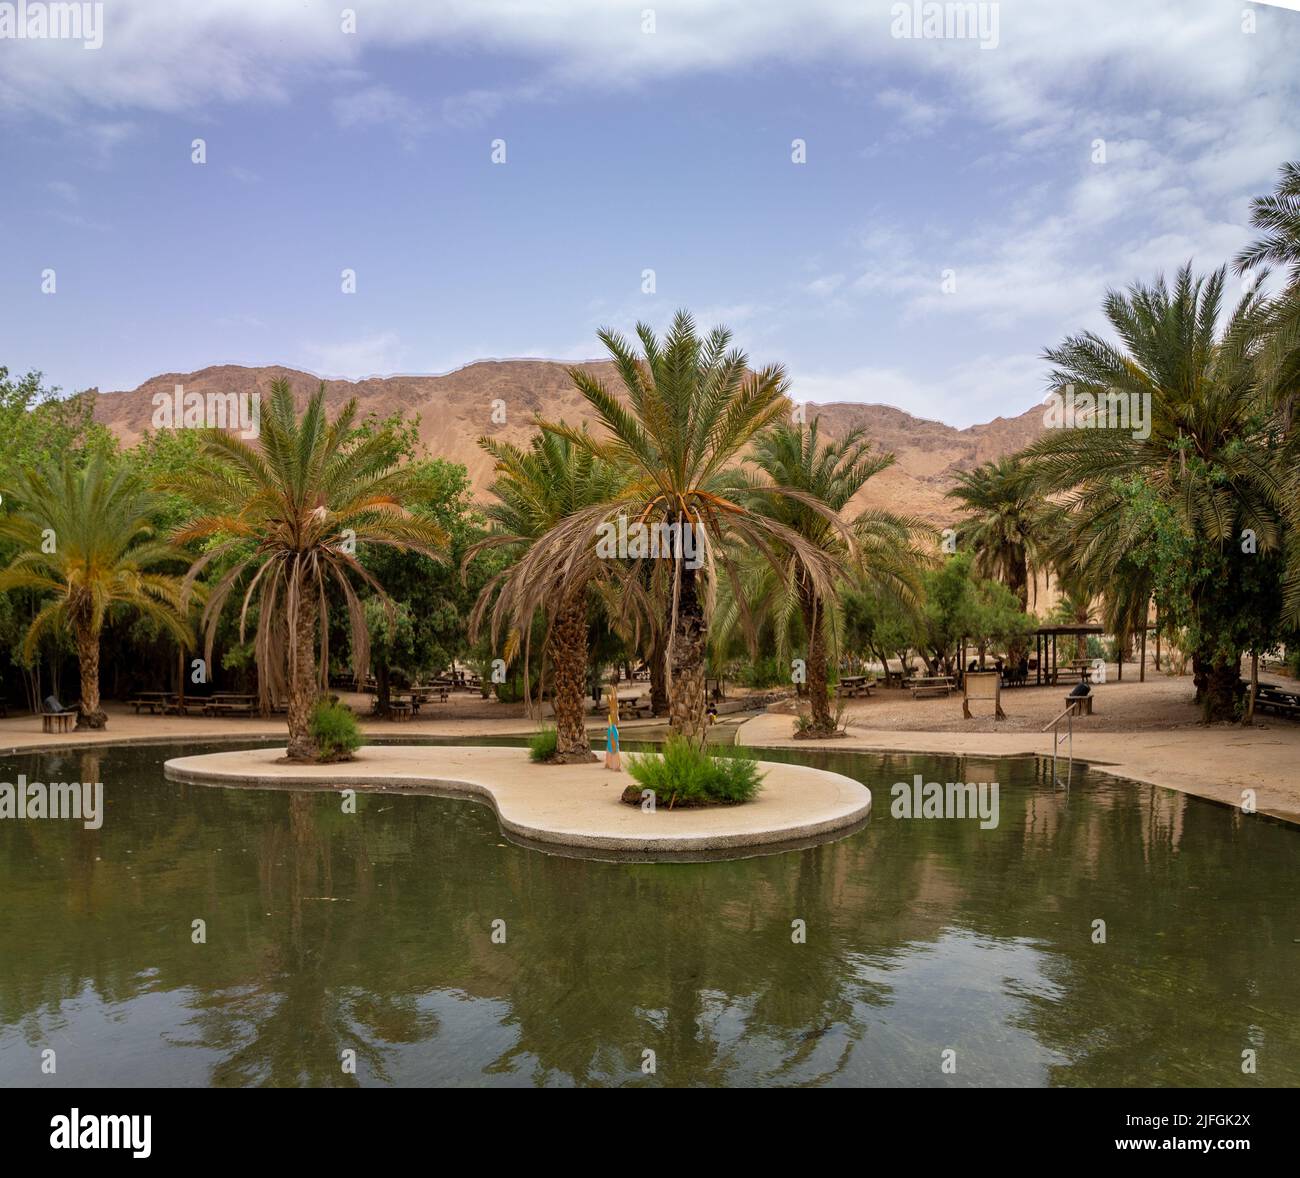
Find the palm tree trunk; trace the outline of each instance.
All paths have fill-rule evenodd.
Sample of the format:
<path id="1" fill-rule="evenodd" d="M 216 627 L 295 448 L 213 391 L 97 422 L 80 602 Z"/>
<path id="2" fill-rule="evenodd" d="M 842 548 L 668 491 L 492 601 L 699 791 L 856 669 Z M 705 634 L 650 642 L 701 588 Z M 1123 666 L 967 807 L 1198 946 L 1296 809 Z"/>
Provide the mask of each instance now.
<path id="1" fill-rule="evenodd" d="M 100 634 L 98 630 L 85 627 L 77 629 L 75 638 L 80 674 L 81 694 L 76 725 L 78 729 L 104 729 L 107 725 L 107 716 L 100 706 L 99 666 L 100 662 Z"/>
<path id="2" fill-rule="evenodd" d="M 650 657 L 650 698 L 652 715 L 657 717 L 668 713 L 669 705 L 666 678 L 666 632 L 661 628 L 656 630 L 652 643 Z"/>
<path id="3" fill-rule="evenodd" d="M 801 606 L 805 630 L 808 636 L 807 685 L 810 699 L 811 717 L 810 727 L 804 731 L 804 736 L 823 737 L 832 735 L 836 729 L 830 713 L 828 683 L 828 659 L 820 611 L 810 589 L 805 589 Z"/>
<path id="4" fill-rule="evenodd" d="M 1022 549 L 1015 561 L 1012 572 L 1012 583 L 1010 587 L 1019 600 L 1022 612 L 1028 612 L 1029 584 L 1029 573 L 1028 564 Z"/>
<path id="5" fill-rule="evenodd" d="M 703 607 L 697 592 L 696 570 L 682 566 L 680 570 L 680 592 L 671 646 L 672 678 L 670 693 L 670 727 L 675 733 L 702 744 L 707 727 L 705 685 L 706 630 Z"/>
<path id="6" fill-rule="evenodd" d="M 291 636 L 289 654 L 291 662 L 288 686 L 287 716 L 289 737 L 287 755 L 290 760 L 301 761 L 315 760 L 317 755 L 316 744 L 310 733 L 311 714 L 319 694 L 316 646 L 318 611 L 316 602 L 309 591 L 304 591 L 299 604 L 296 632 Z"/>
<path id="7" fill-rule="evenodd" d="M 560 605 L 550 631 L 547 654 L 552 667 L 553 685 L 553 707 L 557 731 L 555 763 L 578 763 L 598 760 L 588 740 L 584 718 L 584 706 L 587 672 L 588 623 L 585 592 L 577 592 Z"/>

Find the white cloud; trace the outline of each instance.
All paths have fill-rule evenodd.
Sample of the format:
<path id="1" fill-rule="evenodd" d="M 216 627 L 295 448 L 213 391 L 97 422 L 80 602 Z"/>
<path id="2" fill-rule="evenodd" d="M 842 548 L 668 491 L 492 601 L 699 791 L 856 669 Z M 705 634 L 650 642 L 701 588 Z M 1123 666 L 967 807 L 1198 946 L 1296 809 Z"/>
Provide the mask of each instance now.
<path id="1" fill-rule="evenodd" d="M 863 366 L 837 373 L 806 371 L 796 365 L 791 368 L 793 398 L 822 405 L 839 402 L 888 404 L 923 418 L 942 421 L 960 428 L 987 421 L 998 415 L 1013 416 L 1026 411 L 1039 399 L 1048 366 L 1033 354 L 1015 354 L 1007 356 L 980 355 L 922 378 L 894 367 Z"/>
<path id="2" fill-rule="evenodd" d="M 328 378 L 361 379 L 372 376 L 393 374 L 402 371 L 407 349 L 403 346 L 397 333 L 392 331 L 382 331 L 348 340 L 337 340 L 326 343 L 306 342 L 302 345 L 302 353 L 313 372 Z"/>
<path id="3" fill-rule="evenodd" d="M 280 99 L 327 68 L 357 68 L 368 49 L 426 47 L 487 50 L 531 60 L 549 83 L 593 89 L 623 86 L 665 76 L 739 69 L 770 61 L 866 64 L 914 60 L 918 70 L 961 83 L 985 119 L 1032 130 L 1072 119 L 1075 86 L 1100 82 L 1117 99 L 1152 90 L 1186 102 L 1238 103 L 1246 94 L 1264 95 L 1276 111 L 1287 108 L 1300 25 L 1292 13 L 1257 9 L 1258 33 L 1242 33 L 1240 7 L 1229 3 L 1192 6 L 1180 0 L 1134 4 L 1129 0 L 1002 0 L 998 48 L 936 40 L 897 40 L 890 35 L 891 4 L 858 0 L 747 0 L 657 0 L 655 32 L 642 32 L 642 3 L 611 4 L 606 0 L 440 0 L 436 5 L 376 0 L 359 7 L 356 34 L 343 33 L 338 10 L 286 0 L 116 0 L 105 9 L 104 45 L 92 53 L 72 41 L 11 41 L 0 59 L 0 104 L 12 110 L 69 111 L 86 104 L 108 109 L 185 110 L 216 102 Z"/>
<path id="4" fill-rule="evenodd" d="M 424 119 L 418 106 L 386 85 L 373 85 L 336 97 L 331 104 L 336 121 L 343 128 L 366 128 L 378 125 L 391 124 L 407 135 L 415 134 L 422 130 Z"/>
<path id="5" fill-rule="evenodd" d="M 947 119 L 947 111 L 939 106 L 925 100 L 910 92 L 895 88 L 889 88 L 876 95 L 876 103 L 893 116 L 903 131 L 915 134 L 930 134 Z"/>

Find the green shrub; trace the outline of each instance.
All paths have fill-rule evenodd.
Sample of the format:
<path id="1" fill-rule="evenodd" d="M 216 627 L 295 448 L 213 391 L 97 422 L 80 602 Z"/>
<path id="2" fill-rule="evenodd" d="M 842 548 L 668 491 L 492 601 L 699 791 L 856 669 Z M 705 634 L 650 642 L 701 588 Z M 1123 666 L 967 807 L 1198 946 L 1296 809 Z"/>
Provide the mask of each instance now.
<path id="1" fill-rule="evenodd" d="M 555 755 L 557 747 L 557 731 L 555 727 L 549 726 L 544 726 L 529 739 L 530 759 L 535 762 L 544 762 L 549 760 Z"/>
<path id="2" fill-rule="evenodd" d="M 761 788 L 762 774 L 754 757 L 748 755 L 710 756 L 685 738 L 674 736 L 665 741 L 660 755 L 629 756 L 628 771 L 643 789 L 651 789 L 662 804 L 670 806 L 679 802 L 698 803 L 738 803 L 752 800 Z"/>
<path id="3" fill-rule="evenodd" d="M 323 760 L 346 759 L 364 742 L 356 719 L 351 710 L 334 700 L 321 700 L 314 708 L 310 722 L 310 732 L 316 744 L 319 758 Z"/>
<path id="4" fill-rule="evenodd" d="M 518 703 L 524 699 L 524 684 L 521 676 L 495 685 L 495 693 L 500 703 Z M 533 679 L 531 689 L 531 696 L 534 700 L 538 698 L 541 685 L 539 680 Z"/>

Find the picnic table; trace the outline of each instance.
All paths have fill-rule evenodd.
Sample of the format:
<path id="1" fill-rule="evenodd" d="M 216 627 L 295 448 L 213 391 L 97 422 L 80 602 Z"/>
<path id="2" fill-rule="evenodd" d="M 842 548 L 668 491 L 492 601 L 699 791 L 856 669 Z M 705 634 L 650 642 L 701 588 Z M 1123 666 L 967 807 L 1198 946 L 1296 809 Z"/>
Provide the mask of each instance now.
<path id="1" fill-rule="evenodd" d="M 142 708 L 147 707 L 151 715 L 155 714 L 155 709 L 165 714 L 174 709 L 175 694 L 167 691 L 138 691 L 129 696 L 129 701 L 133 704 L 135 712 L 138 716 Z"/>
<path id="2" fill-rule="evenodd" d="M 885 683 L 887 687 L 895 687 L 900 688 L 906 686 L 911 678 L 915 677 L 915 670 L 910 667 L 903 667 L 898 670 L 893 670 L 886 664 L 884 671 Z"/>
<path id="3" fill-rule="evenodd" d="M 627 714 L 634 718 L 641 718 L 643 712 L 648 710 L 648 703 L 642 703 L 642 693 L 638 690 L 633 691 L 617 691 L 617 696 L 620 714 Z"/>
<path id="4" fill-rule="evenodd" d="M 257 695 L 248 693 L 222 692 L 211 694 L 203 705 L 204 715 L 253 715 L 257 707 Z"/>
<path id="5" fill-rule="evenodd" d="M 1084 682 L 1088 677 L 1092 667 L 1092 660 L 1088 659 L 1074 659 L 1065 664 L 1062 670 L 1067 674 L 1078 674 L 1080 682 Z"/>
<path id="6" fill-rule="evenodd" d="M 1254 699 L 1254 710 L 1269 710 L 1281 715 L 1288 715 L 1300 719 L 1300 694 L 1288 691 L 1275 684 L 1260 683 Z"/>
<path id="7" fill-rule="evenodd" d="M 955 687 L 953 676 L 914 676 L 905 684 L 911 690 L 913 699 L 926 695 L 940 695 L 947 697 Z"/>
<path id="8" fill-rule="evenodd" d="M 870 678 L 865 675 L 847 675 L 840 677 L 837 688 L 837 694 L 845 697 L 867 696 L 871 695 L 873 684 Z"/>

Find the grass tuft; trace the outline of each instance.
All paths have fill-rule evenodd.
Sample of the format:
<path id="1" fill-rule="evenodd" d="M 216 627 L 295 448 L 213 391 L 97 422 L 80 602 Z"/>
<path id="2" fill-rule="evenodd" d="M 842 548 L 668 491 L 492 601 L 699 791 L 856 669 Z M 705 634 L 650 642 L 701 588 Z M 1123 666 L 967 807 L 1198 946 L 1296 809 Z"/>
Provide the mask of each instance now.
<path id="1" fill-rule="evenodd" d="M 652 789 L 660 803 L 670 807 L 679 802 L 732 804 L 751 801 L 761 789 L 762 774 L 753 755 L 710 756 L 693 743 L 679 736 L 672 736 L 664 744 L 660 754 L 628 757 L 628 771 L 643 789 Z"/>
<path id="2" fill-rule="evenodd" d="M 316 704 L 310 719 L 310 733 L 316 745 L 318 758 L 323 761 L 346 760 L 364 742 L 356 718 L 349 708 L 335 701 L 322 700 Z"/>
<path id="3" fill-rule="evenodd" d="M 544 726 L 529 739 L 530 759 L 534 762 L 546 762 L 553 758 L 556 754 L 558 738 L 556 728 L 551 726 Z"/>

